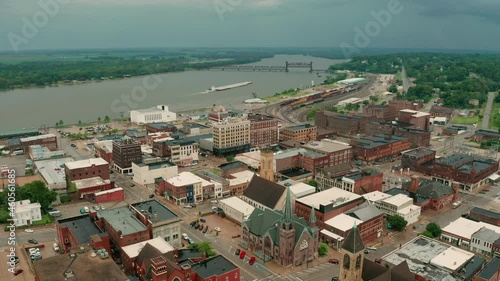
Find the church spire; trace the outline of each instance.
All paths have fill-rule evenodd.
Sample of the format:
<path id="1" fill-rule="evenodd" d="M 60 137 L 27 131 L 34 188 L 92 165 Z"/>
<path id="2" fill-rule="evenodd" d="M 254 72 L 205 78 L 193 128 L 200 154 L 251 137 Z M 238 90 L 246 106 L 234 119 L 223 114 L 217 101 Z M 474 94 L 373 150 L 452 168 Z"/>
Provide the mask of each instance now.
<path id="1" fill-rule="evenodd" d="M 315 207 L 313 204 L 312 207 L 311 212 L 309 220 L 309 224 L 311 228 L 311 229 L 316 230 L 316 225 L 317 221 L 315 213 Z"/>
<path id="2" fill-rule="evenodd" d="M 365 246 L 363 242 L 360 234 L 356 224 L 354 224 L 352 229 L 348 234 L 342 246 L 342 248 L 350 253 L 357 253 L 364 250 Z"/>
<path id="3" fill-rule="evenodd" d="M 292 221 L 292 211 L 291 196 L 290 187 L 286 187 L 287 191 L 285 204 L 284 217 L 284 221 L 287 223 L 291 223 Z"/>

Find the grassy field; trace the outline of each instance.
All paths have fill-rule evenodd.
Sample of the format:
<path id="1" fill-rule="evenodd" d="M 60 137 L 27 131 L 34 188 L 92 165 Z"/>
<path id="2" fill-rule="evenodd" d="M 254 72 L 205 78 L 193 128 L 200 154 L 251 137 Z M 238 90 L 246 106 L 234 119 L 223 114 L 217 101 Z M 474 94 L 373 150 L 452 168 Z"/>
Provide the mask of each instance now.
<path id="1" fill-rule="evenodd" d="M 475 117 L 453 117 L 452 122 L 454 124 L 470 124 L 468 125 L 475 124 L 479 124 L 480 120 L 481 121 L 479 117 L 477 116 L 473 116 Z"/>
<path id="2" fill-rule="evenodd" d="M 489 129 L 496 130 L 500 129 L 499 128 L 500 122 L 500 103 L 493 103 L 492 108 L 490 115 L 489 125 Z"/>

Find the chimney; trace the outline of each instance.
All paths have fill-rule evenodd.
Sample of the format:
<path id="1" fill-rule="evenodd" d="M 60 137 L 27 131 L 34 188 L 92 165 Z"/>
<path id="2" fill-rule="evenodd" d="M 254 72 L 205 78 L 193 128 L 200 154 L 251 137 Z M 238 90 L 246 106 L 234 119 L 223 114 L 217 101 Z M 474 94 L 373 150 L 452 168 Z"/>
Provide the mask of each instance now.
<path id="1" fill-rule="evenodd" d="M 416 176 L 412 176 L 411 181 L 410 189 L 408 190 L 412 193 L 415 193 L 416 194 L 418 190 L 419 182 L 419 178 Z"/>
<path id="2" fill-rule="evenodd" d="M 166 260 L 161 256 L 154 258 L 151 261 L 151 275 L 152 273 L 151 280 L 154 281 L 158 281 L 165 280 L 168 276 L 168 274 Z"/>

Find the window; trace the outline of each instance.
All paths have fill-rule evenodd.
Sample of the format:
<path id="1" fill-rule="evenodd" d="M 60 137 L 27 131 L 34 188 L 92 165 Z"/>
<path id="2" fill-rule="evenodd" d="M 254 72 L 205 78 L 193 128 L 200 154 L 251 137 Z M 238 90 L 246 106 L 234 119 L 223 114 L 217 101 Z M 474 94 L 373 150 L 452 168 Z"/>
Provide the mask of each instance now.
<path id="1" fill-rule="evenodd" d="M 178 239 L 179 235 L 178 234 L 174 234 L 173 237 L 173 239 Z"/>
<path id="2" fill-rule="evenodd" d="M 361 255 L 358 255 L 357 259 L 356 257 L 356 269 L 359 269 L 361 265 Z"/>
<path id="3" fill-rule="evenodd" d="M 345 269 L 349 269 L 350 267 L 350 258 L 348 254 L 345 254 L 343 260 L 343 265 Z"/>

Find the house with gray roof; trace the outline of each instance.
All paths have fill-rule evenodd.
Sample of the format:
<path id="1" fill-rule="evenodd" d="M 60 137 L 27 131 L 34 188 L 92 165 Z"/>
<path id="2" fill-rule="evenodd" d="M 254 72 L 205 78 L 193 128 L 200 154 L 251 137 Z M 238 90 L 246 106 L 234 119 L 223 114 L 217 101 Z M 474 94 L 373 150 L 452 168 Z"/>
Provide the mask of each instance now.
<path id="1" fill-rule="evenodd" d="M 471 251 L 473 251 L 477 253 L 491 255 L 493 252 L 493 246 L 496 240 L 500 239 L 500 234 L 491 229 L 484 227 L 481 228 L 471 236 L 471 240 L 470 247 Z"/>

